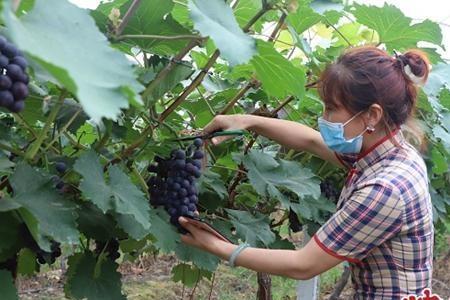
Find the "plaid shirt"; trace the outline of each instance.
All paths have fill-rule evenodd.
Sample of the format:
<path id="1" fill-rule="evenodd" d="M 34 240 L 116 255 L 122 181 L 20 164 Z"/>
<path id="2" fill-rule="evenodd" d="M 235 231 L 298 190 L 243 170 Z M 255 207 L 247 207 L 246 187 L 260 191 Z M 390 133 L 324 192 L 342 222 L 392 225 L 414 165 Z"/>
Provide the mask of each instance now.
<path id="1" fill-rule="evenodd" d="M 351 169 L 337 205 L 337 211 L 316 233 L 313 237 L 320 247 L 330 254 L 349 262 L 355 291 L 354 299 L 400 299 L 410 294 L 420 294 L 424 288 L 431 287 L 434 230 L 432 218 L 432 206 L 429 192 L 426 165 L 418 152 L 405 141 L 401 132 L 395 132 L 391 138 L 387 137 L 358 157 L 350 155 L 337 155 L 342 163 Z"/>

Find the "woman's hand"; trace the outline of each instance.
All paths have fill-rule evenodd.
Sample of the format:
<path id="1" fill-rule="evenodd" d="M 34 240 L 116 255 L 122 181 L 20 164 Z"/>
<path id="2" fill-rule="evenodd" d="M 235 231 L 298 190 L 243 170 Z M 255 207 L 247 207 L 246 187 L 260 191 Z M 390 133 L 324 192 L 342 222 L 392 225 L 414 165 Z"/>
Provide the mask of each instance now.
<path id="1" fill-rule="evenodd" d="M 192 223 L 190 223 L 188 218 L 180 217 L 179 220 L 180 225 L 188 231 L 190 232 L 180 236 L 183 243 L 196 247 L 216 255 L 220 255 L 218 250 L 222 248 L 224 241 L 219 238 L 213 234 L 205 230 L 198 227 Z"/>
<path id="2" fill-rule="evenodd" d="M 210 133 L 215 131 L 234 130 L 245 130 L 249 128 L 248 120 L 253 116 L 247 115 L 234 114 L 236 115 L 219 115 L 213 118 L 213 120 L 208 124 L 207 124 L 203 130 L 204 133 Z M 231 138 L 233 136 L 222 136 L 218 137 L 211 138 L 211 142 L 216 145 L 226 140 Z"/>

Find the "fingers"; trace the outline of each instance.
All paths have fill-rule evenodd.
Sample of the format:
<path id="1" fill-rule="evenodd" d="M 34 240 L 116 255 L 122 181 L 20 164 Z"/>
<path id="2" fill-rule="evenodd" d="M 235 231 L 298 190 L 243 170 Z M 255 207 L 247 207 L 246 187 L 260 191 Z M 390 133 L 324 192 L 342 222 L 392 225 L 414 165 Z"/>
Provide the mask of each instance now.
<path id="1" fill-rule="evenodd" d="M 222 130 L 223 128 L 221 122 L 219 121 L 219 117 L 221 116 L 217 116 L 213 118 L 213 120 L 204 127 L 203 130 L 204 133 L 210 133 L 218 130 Z"/>
<path id="2" fill-rule="evenodd" d="M 180 216 L 178 220 L 180 225 L 192 234 L 195 235 L 195 233 L 198 229 L 185 218 Z"/>
<path id="3" fill-rule="evenodd" d="M 233 136 L 217 136 L 219 137 L 215 137 L 211 139 L 211 141 L 213 145 L 217 145 L 231 138 Z"/>

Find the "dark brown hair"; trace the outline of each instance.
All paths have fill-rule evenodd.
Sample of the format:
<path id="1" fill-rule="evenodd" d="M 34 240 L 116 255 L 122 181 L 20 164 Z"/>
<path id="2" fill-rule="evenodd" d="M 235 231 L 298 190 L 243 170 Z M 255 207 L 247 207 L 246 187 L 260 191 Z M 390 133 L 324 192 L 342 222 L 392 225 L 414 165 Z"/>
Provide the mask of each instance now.
<path id="1" fill-rule="evenodd" d="M 348 49 L 338 58 L 336 62 L 328 65 L 322 74 L 317 84 L 319 94 L 327 107 L 342 106 L 354 114 L 366 110 L 374 103 L 380 104 L 384 111 L 384 123 L 388 130 L 403 124 L 412 116 L 415 108 L 418 90 L 416 85 L 405 72 L 405 67 L 408 66 L 413 74 L 418 77 L 423 77 L 423 83 L 427 79 L 429 72 L 429 62 L 426 54 L 416 49 L 408 51 L 402 55 L 390 56 L 384 51 L 373 46 L 363 46 Z"/>

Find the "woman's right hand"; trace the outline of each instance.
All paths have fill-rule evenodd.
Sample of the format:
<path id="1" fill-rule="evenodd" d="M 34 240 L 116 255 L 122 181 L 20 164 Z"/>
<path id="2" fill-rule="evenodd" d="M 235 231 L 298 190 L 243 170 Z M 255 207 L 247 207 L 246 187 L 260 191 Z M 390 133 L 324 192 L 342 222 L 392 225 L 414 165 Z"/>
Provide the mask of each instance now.
<path id="1" fill-rule="evenodd" d="M 203 131 L 205 134 L 210 133 L 217 131 L 234 130 L 244 130 L 248 129 L 248 124 L 245 120 L 252 116 L 247 115 L 236 114 L 232 115 L 218 115 L 213 118 L 213 120 L 204 127 Z M 211 139 L 212 144 L 216 145 L 226 140 L 231 138 L 233 136 L 218 136 Z"/>

